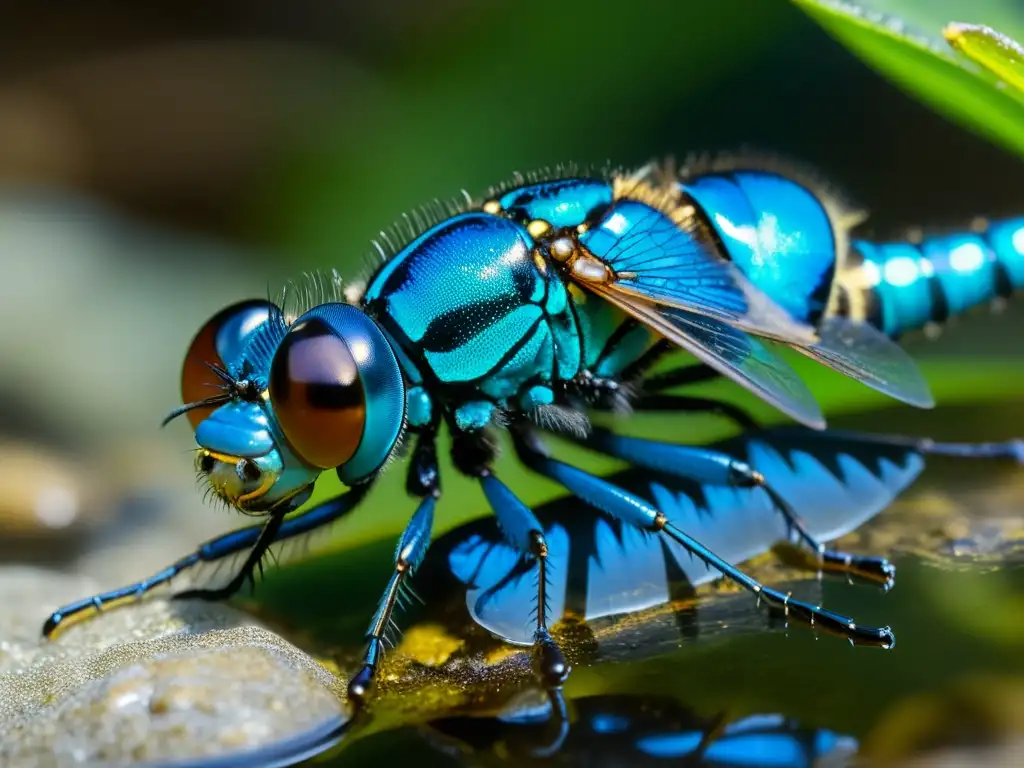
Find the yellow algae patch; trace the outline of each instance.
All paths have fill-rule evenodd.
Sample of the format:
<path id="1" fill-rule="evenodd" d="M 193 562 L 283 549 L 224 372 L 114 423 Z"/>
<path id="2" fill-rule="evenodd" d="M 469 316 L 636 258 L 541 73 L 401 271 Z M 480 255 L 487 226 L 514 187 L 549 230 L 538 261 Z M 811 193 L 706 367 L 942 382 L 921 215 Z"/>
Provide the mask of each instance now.
<path id="1" fill-rule="evenodd" d="M 340 666 L 333 660 L 325 658 L 313 657 L 314 661 L 327 671 L 339 678 L 343 676 L 343 672 Z"/>
<path id="2" fill-rule="evenodd" d="M 435 624 L 426 624 L 412 627 L 405 632 L 400 643 L 397 648 L 397 652 L 425 666 L 432 667 L 440 666 L 450 659 L 452 655 L 461 649 L 465 644 L 464 640 L 451 635 L 442 626 Z"/>
<path id="3" fill-rule="evenodd" d="M 525 650 L 523 647 L 508 645 L 501 645 L 485 653 L 483 657 L 484 664 L 489 667 L 497 665 Z"/>

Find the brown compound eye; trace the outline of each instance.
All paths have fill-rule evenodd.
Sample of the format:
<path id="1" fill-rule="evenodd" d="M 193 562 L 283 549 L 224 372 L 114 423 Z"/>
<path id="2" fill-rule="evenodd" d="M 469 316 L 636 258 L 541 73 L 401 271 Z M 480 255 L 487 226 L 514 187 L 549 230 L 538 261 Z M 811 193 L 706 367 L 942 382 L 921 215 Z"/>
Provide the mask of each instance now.
<path id="1" fill-rule="evenodd" d="M 315 466 L 326 469 L 342 465 L 355 454 L 363 435 L 366 419 L 366 399 L 359 367 L 347 343 L 324 321 L 315 317 L 300 321 L 291 327 L 276 352 L 271 366 L 269 388 L 270 401 L 282 430 L 292 446 L 304 460 Z"/>
<path id="2" fill-rule="evenodd" d="M 220 311 L 203 325 L 192 341 L 184 359 L 181 376 L 181 391 L 183 404 L 199 402 L 218 394 L 224 382 L 208 366 L 213 365 L 226 369 L 232 364 L 239 361 L 247 343 L 253 332 L 266 322 L 275 306 L 264 300 L 247 300 L 230 306 Z M 194 429 L 215 410 L 216 406 L 192 409 L 186 413 Z"/>

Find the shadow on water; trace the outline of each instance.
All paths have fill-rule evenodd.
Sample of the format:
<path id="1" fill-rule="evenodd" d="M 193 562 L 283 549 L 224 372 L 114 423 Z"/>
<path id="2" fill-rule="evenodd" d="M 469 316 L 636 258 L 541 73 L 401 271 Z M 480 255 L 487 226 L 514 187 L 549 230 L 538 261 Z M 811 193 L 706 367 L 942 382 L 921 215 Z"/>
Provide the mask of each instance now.
<path id="1" fill-rule="evenodd" d="M 676 697 L 627 694 L 609 694 L 579 697 L 567 703 L 558 689 L 546 692 L 530 690 L 516 697 L 497 715 L 473 715 L 438 718 L 416 732 L 421 740 L 453 761 L 473 760 L 489 765 L 551 760 L 558 762 L 603 766 L 680 761 L 690 765 L 727 766 L 758 765 L 770 758 L 776 766 L 812 766 L 823 760 L 841 760 L 857 752 L 857 740 L 823 729 L 806 728 L 782 715 L 756 715 L 732 719 L 723 711 L 707 717 L 680 703 Z"/>
<path id="2" fill-rule="evenodd" d="M 690 765 L 809 765 L 824 754 L 841 766 L 856 748 L 868 758 L 905 758 L 943 747 L 990 747 L 1024 734 L 1024 542 L 1024 472 L 1010 464 L 929 458 L 923 476 L 889 509 L 839 542 L 849 550 L 890 555 L 899 569 L 896 587 L 889 592 L 836 577 L 812 578 L 762 557 L 748 568 L 768 583 L 872 625 L 891 625 L 898 639 L 894 649 L 855 648 L 843 640 L 763 616 L 748 596 L 716 586 L 699 590 L 696 604 L 683 593 L 672 593 L 672 602 L 637 614 L 564 627 L 559 637 L 575 667 L 564 689 L 564 718 L 551 718 L 561 706 L 532 687 L 526 654 L 504 647 L 466 619 L 465 588 L 418 583 L 428 603 L 408 616 L 402 642 L 385 667 L 378 699 L 366 719 L 312 765 L 353 765 L 429 756 L 436 764 L 523 762 L 555 734 L 560 745 L 551 759 L 564 764 L 637 764 L 662 758 L 686 759 Z M 291 566 L 271 576 L 261 593 L 258 611 L 302 647 L 334 660 L 343 673 L 351 664 L 389 564 L 394 544 L 388 541 Z M 941 437 L 967 440 L 1024 434 L 1020 407 L 949 409 Z M 899 424 L 885 411 L 836 426 L 924 434 L 930 419 L 899 411 Z"/>

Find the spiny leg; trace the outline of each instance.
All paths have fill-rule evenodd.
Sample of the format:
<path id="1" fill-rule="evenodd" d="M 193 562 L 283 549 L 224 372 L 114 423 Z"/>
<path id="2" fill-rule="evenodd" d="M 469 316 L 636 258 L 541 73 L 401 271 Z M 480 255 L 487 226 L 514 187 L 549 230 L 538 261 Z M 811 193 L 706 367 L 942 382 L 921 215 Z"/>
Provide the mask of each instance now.
<path id="1" fill-rule="evenodd" d="M 602 379 L 586 373 L 573 380 L 569 395 L 592 410 L 623 412 L 630 411 L 638 412 L 657 411 L 700 413 L 714 413 L 730 420 L 743 430 L 761 429 L 761 425 L 741 407 L 724 401 L 712 398 L 665 393 L 667 389 L 709 381 L 720 377 L 717 371 L 703 364 L 686 366 L 647 378 L 639 374 L 631 376 L 626 373 L 616 379 Z M 640 365 L 640 371 L 645 370 L 645 366 Z"/>
<path id="2" fill-rule="evenodd" d="M 248 544 L 256 530 L 256 526 L 243 531 L 249 535 L 238 539 L 246 541 L 245 546 L 252 546 L 250 553 L 234 578 L 225 587 L 214 589 L 197 589 L 187 590 L 173 595 L 173 599 L 198 599 L 214 601 L 227 599 L 239 591 L 247 581 L 255 585 L 254 572 L 259 567 L 262 576 L 262 562 L 271 545 L 280 541 L 309 532 L 350 512 L 362 499 L 369 488 L 368 484 L 359 486 L 340 496 L 316 506 L 288 520 L 282 515 L 272 515 L 257 534 L 253 543 Z M 228 534 L 221 548 L 221 557 L 227 554 L 232 534 Z M 242 548 L 240 540 L 230 552 L 235 552 Z"/>
<path id="3" fill-rule="evenodd" d="M 365 637 L 366 646 L 361 667 L 349 681 L 348 696 L 357 706 L 364 703 L 373 685 L 384 651 L 384 643 L 389 629 L 393 626 L 392 617 L 393 611 L 415 570 L 422 561 L 430 544 L 434 511 L 440 492 L 434 432 L 431 430 L 420 434 L 407 476 L 407 489 L 412 494 L 422 496 L 419 506 L 405 529 L 396 549 L 394 569 L 379 603 Z"/>
<path id="4" fill-rule="evenodd" d="M 864 644 L 890 648 L 896 643 L 890 628 L 860 627 L 849 617 L 794 599 L 762 584 L 725 561 L 671 523 L 665 515 L 645 500 L 602 479 L 550 457 L 533 435 L 521 431 L 517 436 L 516 447 L 520 457 L 528 467 L 560 484 L 579 498 L 610 515 L 642 530 L 664 534 L 685 548 L 688 552 L 753 594 L 770 608 L 814 626 L 846 638 L 853 644 Z"/>
<path id="5" fill-rule="evenodd" d="M 549 758 L 557 753 L 561 749 L 570 729 L 570 720 L 561 685 L 545 685 L 545 694 L 548 698 L 551 708 L 550 715 L 539 728 L 534 739 L 526 745 L 525 753 L 529 756 L 535 758 Z M 566 666 L 566 675 L 571 670 Z"/>
<path id="6" fill-rule="evenodd" d="M 743 430 L 759 429 L 760 425 L 744 410 L 738 406 L 713 398 L 689 396 L 666 393 L 667 390 L 682 386 L 690 386 L 722 378 L 718 371 L 704 364 L 683 366 L 642 379 L 640 386 L 642 393 L 632 405 L 634 411 L 712 412 L 730 419 Z"/>
<path id="7" fill-rule="evenodd" d="M 195 551 L 150 577 L 139 582 L 65 605 L 51 614 L 44 624 L 42 632 L 45 638 L 55 638 L 63 629 L 100 611 L 141 601 L 148 593 L 168 583 L 185 571 L 202 563 L 214 562 L 247 550 L 251 550 L 239 572 L 226 588 L 213 590 L 189 590 L 173 595 L 175 599 L 190 597 L 202 599 L 220 599 L 228 597 L 243 586 L 272 543 L 302 535 L 336 520 L 354 509 L 364 496 L 368 486 L 360 486 L 290 518 L 280 516 L 272 517 L 265 523 L 233 531 L 206 542 Z"/>
<path id="8" fill-rule="evenodd" d="M 530 691 L 522 693 L 497 714 L 457 714 L 428 721 L 428 739 L 435 733 L 473 747 L 478 754 L 485 749 L 499 751 L 504 759 L 525 757 L 534 760 L 550 758 L 561 750 L 571 727 L 570 717 L 561 686 L 545 686 L 542 690 L 549 706 L 537 706 Z M 452 753 L 457 759 L 465 756 L 461 749 Z M 521 700 L 527 695 L 531 695 L 528 703 Z M 448 744 L 444 740 L 442 748 Z"/>
<path id="9" fill-rule="evenodd" d="M 644 378 L 642 384 L 645 391 L 650 392 L 662 392 L 669 389 L 681 386 L 687 386 L 715 380 L 721 378 L 721 374 L 716 370 L 705 364 L 694 364 L 680 367 Z"/>
<path id="10" fill-rule="evenodd" d="M 258 567 L 262 577 L 262 560 L 277 537 L 284 520 L 284 514 L 272 514 L 263 525 L 253 546 L 242 565 L 232 579 L 221 588 L 200 588 L 185 590 L 174 595 L 172 599 L 197 599 L 209 601 L 226 600 L 241 590 L 247 580 L 255 587 L 255 571 Z"/>
<path id="11" fill-rule="evenodd" d="M 391 617 L 396 604 L 400 599 L 407 582 L 421 562 L 429 547 L 436 499 L 434 495 L 424 497 L 405 530 L 396 549 L 394 569 L 373 617 L 365 639 L 367 644 L 361 668 L 350 680 L 348 686 L 348 697 L 357 705 L 361 705 L 365 700 L 372 686 L 384 652 L 384 643 L 387 632 L 392 625 Z"/>
<path id="12" fill-rule="evenodd" d="M 935 455 L 971 459 L 1008 459 L 1024 465 L 1024 439 L 1017 438 L 999 442 L 964 443 L 958 442 L 944 442 L 925 437 L 913 437 L 894 435 L 883 435 L 833 430 L 829 430 L 828 436 L 843 438 L 859 442 L 873 442 L 910 448 L 926 455 Z"/>
<path id="13" fill-rule="evenodd" d="M 562 685 L 569 674 L 570 668 L 561 650 L 550 634 L 548 624 L 548 549 L 541 524 L 531 510 L 520 500 L 490 470 L 480 474 L 481 486 L 488 501 L 497 518 L 504 537 L 518 552 L 525 561 L 536 562 L 538 579 L 536 613 L 536 624 L 534 632 L 534 671 L 545 688 Z"/>
<path id="14" fill-rule="evenodd" d="M 727 418 L 743 430 L 757 430 L 762 427 L 754 418 L 739 406 L 712 398 L 655 393 L 653 394 L 643 394 L 632 403 L 632 409 L 637 412 L 658 411 L 666 412 L 713 413 Z"/>
<path id="15" fill-rule="evenodd" d="M 708 448 L 673 444 L 619 435 L 604 429 L 593 429 L 589 436 L 578 441 L 583 445 L 604 454 L 663 473 L 694 480 L 704 484 L 744 488 L 762 488 L 786 523 L 789 536 L 810 550 L 814 565 L 823 570 L 845 573 L 880 582 L 888 588 L 895 580 L 895 567 L 887 558 L 853 554 L 831 550 L 809 533 L 804 522 L 761 473 L 749 465 L 725 453 Z"/>

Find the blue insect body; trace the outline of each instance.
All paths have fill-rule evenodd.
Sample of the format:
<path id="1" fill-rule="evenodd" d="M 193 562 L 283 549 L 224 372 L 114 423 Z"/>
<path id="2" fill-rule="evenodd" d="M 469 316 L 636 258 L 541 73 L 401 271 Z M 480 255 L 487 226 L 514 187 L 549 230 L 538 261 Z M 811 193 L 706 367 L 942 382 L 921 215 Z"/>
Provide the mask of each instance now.
<path id="1" fill-rule="evenodd" d="M 764 170 L 716 167 L 678 177 L 654 165 L 629 174 L 524 180 L 434 218 L 378 267 L 359 298 L 317 283 L 317 296 L 302 311 L 266 301 L 243 302 L 219 313 L 200 330 L 187 353 L 182 375 L 183 405 L 170 416 L 187 413 L 196 431 L 198 470 L 218 497 L 248 514 L 266 514 L 265 524 L 216 539 L 146 582 L 65 607 L 50 617 L 45 632 L 111 603 L 143 595 L 199 563 L 250 550 L 241 568 L 226 586 L 178 593 L 207 599 L 227 597 L 248 579 L 272 543 L 307 532 L 350 512 L 401 445 L 410 445 L 407 489 L 422 500 L 395 555 L 394 572 L 368 634 L 365 660 L 348 691 L 360 700 L 372 684 L 393 606 L 425 552 L 440 484 L 434 441 L 443 427 L 453 435 L 453 462 L 461 472 L 478 479 L 521 568 L 537 567 L 534 642 L 542 678 L 556 684 L 569 669 L 549 631 L 549 561 L 559 546 L 494 472 L 493 426 L 507 426 L 520 460 L 614 520 L 657 535 L 756 594 L 760 602 L 862 642 L 891 646 L 892 634 L 788 598 L 748 577 L 684 528 L 667 499 L 622 487 L 551 457 L 540 434 L 553 431 L 652 471 L 764 493 L 787 532 L 809 548 L 819 565 L 891 581 L 893 568 L 885 560 L 828 551 L 774 487 L 765 469 L 716 451 L 631 439 L 589 428 L 588 414 L 629 409 L 673 411 L 719 410 L 749 427 L 750 417 L 719 402 L 667 393 L 675 387 L 725 374 L 808 426 L 825 426 L 813 395 L 770 345 L 783 344 L 910 404 L 929 407 L 932 398 L 914 363 L 890 337 L 1021 287 L 1024 243 L 1013 223 L 992 225 L 986 234 L 931 239 L 920 245 L 915 281 L 899 277 L 909 247 L 849 242 L 846 217 L 828 196 L 787 176 Z M 332 467 L 351 491 L 285 520 L 306 500 L 319 473 Z M 675 346 L 692 354 L 699 362 L 654 376 L 649 371 Z M 974 452 L 1020 457 L 1015 443 Z M 927 308 L 916 280 L 928 286 Z"/>
<path id="2" fill-rule="evenodd" d="M 683 186 L 689 196 L 704 208 L 727 254 L 753 283 L 798 319 L 817 324 L 825 316 L 840 316 L 867 323 L 895 338 L 1024 289 L 1024 217 L 979 224 L 977 231 L 925 237 L 919 242 L 874 243 L 860 239 L 849 239 L 842 221 L 856 217 L 841 211 L 828 197 L 779 174 L 750 170 L 697 177 Z"/>
<path id="3" fill-rule="evenodd" d="M 366 308 L 414 362 L 413 377 L 429 376 L 432 386 L 422 392 L 448 402 L 461 429 L 481 428 L 489 422 L 494 406 L 530 408 L 553 403 L 552 384 L 570 380 L 580 371 L 580 339 L 567 288 L 557 274 L 535 258 L 533 239 L 517 222 L 483 213 L 466 213 L 452 218 L 427 231 L 380 271 L 370 284 L 365 297 Z"/>
<path id="4" fill-rule="evenodd" d="M 747 171 L 699 177 L 684 185 L 685 193 L 707 212 L 715 232 L 733 261 L 755 285 L 770 296 L 794 317 L 815 323 L 825 311 L 832 290 L 838 252 L 832 221 L 822 199 L 792 180 L 772 174 Z"/>
<path id="5" fill-rule="evenodd" d="M 850 293 L 855 296 L 860 283 L 863 298 L 859 310 L 867 320 L 894 336 L 940 322 L 998 298 L 1006 298 L 1024 285 L 1024 219 L 1015 219 L 987 225 L 980 232 L 931 237 L 918 244 L 853 242 L 854 253 L 864 260 L 856 267 L 858 278 L 849 277 Z"/>

